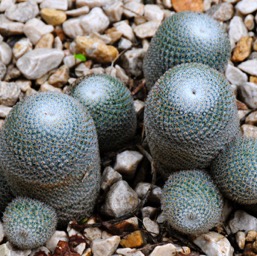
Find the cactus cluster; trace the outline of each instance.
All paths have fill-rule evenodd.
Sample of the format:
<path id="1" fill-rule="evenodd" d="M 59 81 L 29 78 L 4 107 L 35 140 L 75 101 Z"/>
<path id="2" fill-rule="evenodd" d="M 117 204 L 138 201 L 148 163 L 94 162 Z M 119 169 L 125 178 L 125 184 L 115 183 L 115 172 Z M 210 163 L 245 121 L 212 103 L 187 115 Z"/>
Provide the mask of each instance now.
<path id="1" fill-rule="evenodd" d="M 154 37 L 153 37 L 149 48 L 144 59 L 143 69 L 146 80 L 146 84 L 148 88 L 152 87 L 160 76 L 166 71 L 174 66 L 179 64 L 196 62 L 205 64 L 220 71 L 223 71 L 229 59 L 231 49 L 229 40 L 225 31 L 218 22 L 206 14 L 191 12 L 181 12 L 173 15 L 165 20 L 158 29 Z"/>
<path id="2" fill-rule="evenodd" d="M 3 217 L 3 223 L 4 231 L 9 241 L 18 248 L 23 250 L 36 248 L 45 244 L 45 243 L 53 234 L 55 230 L 57 222 L 57 216 L 55 210 L 51 207 L 39 201 L 28 198 L 22 197 L 18 197 L 11 201 L 7 206 L 4 212 Z"/>
<path id="3" fill-rule="evenodd" d="M 99 147 L 101 151 L 107 151 L 118 148 L 126 143 L 134 136 L 136 129 L 136 115 L 133 104 L 133 100 L 129 90 L 117 79 L 111 76 L 104 74 L 96 74 L 79 79 L 73 84 L 73 88 L 70 95 L 79 100 L 89 111 L 95 123 L 97 131 L 99 143 Z"/>
<path id="4" fill-rule="evenodd" d="M 31 197 L 47 203 L 56 209 L 58 216 L 58 220 L 65 223 L 74 218 L 78 219 L 91 213 L 100 188 L 100 161 L 97 137 L 95 126 L 92 118 L 83 105 L 70 96 L 59 93 L 48 92 L 34 95 L 19 103 L 12 109 L 7 118 L 2 130 L 1 161 L 7 181 L 14 195 L 25 196 Z"/>

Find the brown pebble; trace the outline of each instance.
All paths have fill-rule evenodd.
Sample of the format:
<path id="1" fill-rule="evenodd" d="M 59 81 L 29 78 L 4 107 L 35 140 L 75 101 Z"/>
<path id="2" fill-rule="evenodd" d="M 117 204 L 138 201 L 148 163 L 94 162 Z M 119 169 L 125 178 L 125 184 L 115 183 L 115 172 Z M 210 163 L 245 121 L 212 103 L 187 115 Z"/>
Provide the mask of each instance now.
<path id="1" fill-rule="evenodd" d="M 238 100 L 236 100 L 237 109 L 240 110 L 248 110 L 249 109 L 246 104 Z"/>
<path id="2" fill-rule="evenodd" d="M 240 62 L 246 59 L 251 53 L 251 51 L 253 39 L 252 37 L 246 36 L 247 37 L 242 37 L 237 44 L 233 52 L 232 58 L 231 59 L 236 62 Z"/>
<path id="3" fill-rule="evenodd" d="M 51 9 L 45 8 L 44 7 L 41 11 L 41 16 L 46 23 L 54 26 L 59 25 L 61 25 L 67 18 L 67 16 L 65 12 L 60 10 Z"/>
<path id="4" fill-rule="evenodd" d="M 60 88 L 68 82 L 69 76 L 69 68 L 66 66 L 64 65 L 59 68 L 49 77 L 48 82 L 50 84 L 56 87 Z"/>
<path id="5" fill-rule="evenodd" d="M 44 35 L 43 35 L 37 43 L 35 47 L 36 48 L 50 48 L 50 50 L 53 46 L 54 41 L 54 37 L 53 34 L 49 33 L 48 33 Z"/>
<path id="6" fill-rule="evenodd" d="M 257 231 L 253 230 L 251 230 L 247 232 L 246 238 L 246 242 L 252 242 L 256 240 L 257 235 Z"/>
<path id="7" fill-rule="evenodd" d="M 126 236 L 122 239 L 121 238 L 120 244 L 122 247 L 129 248 L 137 248 L 142 246 L 146 243 L 145 242 L 143 235 L 141 231 L 137 230 L 138 231 L 135 231 Z"/>
<path id="8" fill-rule="evenodd" d="M 106 30 L 105 33 L 107 35 L 111 38 L 111 40 L 110 44 L 112 44 L 116 42 L 122 37 L 122 33 L 119 31 L 114 27 L 111 28 Z"/>
<path id="9" fill-rule="evenodd" d="M 189 11 L 203 12 L 203 0 L 172 0 L 172 5 L 176 12 Z"/>

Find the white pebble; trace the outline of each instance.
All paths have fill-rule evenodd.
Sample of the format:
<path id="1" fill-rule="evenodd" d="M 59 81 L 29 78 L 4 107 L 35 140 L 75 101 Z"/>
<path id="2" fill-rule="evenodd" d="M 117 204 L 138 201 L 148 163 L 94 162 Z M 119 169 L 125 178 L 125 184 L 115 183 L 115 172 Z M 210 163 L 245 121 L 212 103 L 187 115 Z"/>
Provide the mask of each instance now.
<path id="1" fill-rule="evenodd" d="M 55 232 L 52 236 L 46 243 L 46 247 L 52 252 L 54 252 L 55 249 L 57 245 L 60 240 L 63 241 L 67 241 L 68 243 L 68 237 L 66 233 L 67 232 L 61 231 L 55 231 Z"/>
<path id="2" fill-rule="evenodd" d="M 112 236 L 112 237 L 105 239 L 97 239 L 93 241 L 91 245 L 92 251 L 94 256 L 111 256 L 116 250 L 118 246 L 120 241 L 120 237 L 118 236 Z"/>
<path id="3" fill-rule="evenodd" d="M 257 0 L 241 0 L 243 1 L 239 1 L 236 6 L 236 9 L 240 11 L 241 13 L 245 15 L 251 13 L 252 13 L 257 10 Z"/>

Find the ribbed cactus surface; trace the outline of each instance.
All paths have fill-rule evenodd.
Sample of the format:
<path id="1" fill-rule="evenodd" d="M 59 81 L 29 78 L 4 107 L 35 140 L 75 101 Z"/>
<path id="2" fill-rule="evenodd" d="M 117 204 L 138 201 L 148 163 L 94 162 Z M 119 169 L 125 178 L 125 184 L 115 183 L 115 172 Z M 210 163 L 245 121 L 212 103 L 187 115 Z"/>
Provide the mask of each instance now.
<path id="1" fill-rule="evenodd" d="M 228 37 L 225 31 L 217 21 L 205 14 L 193 12 L 181 12 L 173 15 L 165 20 L 161 26 L 158 29 L 154 37 L 152 38 L 150 46 L 144 59 L 143 69 L 146 80 L 146 84 L 148 88 L 152 87 L 160 76 L 167 70 L 172 67 L 179 64 L 196 62 L 205 64 L 218 70 L 224 70 L 230 56 L 231 47 Z"/>
<path id="2" fill-rule="evenodd" d="M 212 182 L 211 178 L 207 172 L 200 170 L 189 170 L 187 171 L 181 171 L 171 174 L 168 180 L 167 180 L 163 189 L 162 202 L 162 206 L 163 212 L 167 220 L 171 227 L 183 233 L 188 234 L 195 235 L 206 232 L 220 222 L 223 204 L 223 199 L 215 184 Z"/>
<path id="3" fill-rule="evenodd" d="M 5 234 L 10 242 L 18 248 L 23 250 L 36 248 L 43 245 L 53 234 L 55 230 L 57 222 L 57 216 L 55 210 L 51 207 L 39 201 L 28 198 L 22 197 L 18 197 L 9 203 L 4 212 L 3 219 L 3 223 Z"/>
<path id="4" fill-rule="evenodd" d="M 103 74 L 97 74 L 78 79 L 75 83 L 71 92 L 71 95 L 79 100 L 89 111 L 95 123 L 98 136 L 100 151 L 106 151 L 117 148 L 123 145 L 131 139 L 135 133 L 137 124 L 136 119 L 136 115 L 133 104 L 133 100 L 129 90 L 123 85 L 121 81 L 111 76 Z"/>
<path id="5" fill-rule="evenodd" d="M 145 112 L 145 122 L 146 136 L 153 158 L 161 167 L 163 174 L 167 175 L 174 170 L 183 170 L 199 168 L 203 169 L 209 166 L 211 162 L 224 147 L 226 143 L 230 142 L 239 132 L 239 125 L 234 96 L 227 81 L 219 72 L 205 65 L 196 63 L 178 65 L 167 71 L 158 81 L 150 92 L 146 101 Z"/>
<path id="6" fill-rule="evenodd" d="M 217 185 L 222 193 L 229 199 L 241 204 L 257 204 L 257 169 L 256 171 L 257 163 L 257 140 L 252 138 L 246 138 L 240 137 L 230 143 L 224 151 L 220 153 L 216 159 L 213 162 L 211 166 L 211 173 L 214 180 Z"/>
<path id="7" fill-rule="evenodd" d="M 97 135 L 94 123 L 92 118 L 84 106 L 70 96 L 59 93 L 48 92 L 34 95 L 19 103 L 15 106 L 9 114 L 3 128 L 3 136 L 2 153 L 1 159 L 7 180 L 14 194 L 24 196 L 32 197 L 48 203 L 57 210 L 58 216 L 60 221 L 68 221 L 73 218 L 78 218 L 88 214 L 92 211 L 100 186 L 100 162 Z M 60 214 L 66 211 L 71 213 L 66 219 L 60 218 Z M 85 207 L 78 212 L 76 206 L 81 204 L 83 200 Z"/>

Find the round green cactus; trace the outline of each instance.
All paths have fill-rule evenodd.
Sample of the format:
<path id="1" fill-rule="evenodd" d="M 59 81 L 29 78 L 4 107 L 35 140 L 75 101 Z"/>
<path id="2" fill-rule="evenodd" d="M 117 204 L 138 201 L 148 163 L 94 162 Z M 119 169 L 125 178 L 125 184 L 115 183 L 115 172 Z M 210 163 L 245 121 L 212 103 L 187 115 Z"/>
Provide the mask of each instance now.
<path id="1" fill-rule="evenodd" d="M 103 74 L 97 74 L 78 79 L 75 83 L 71 92 L 71 95 L 79 100 L 89 111 L 95 123 L 98 136 L 100 151 L 106 151 L 117 148 L 123 145 L 131 139 L 135 133 L 137 124 L 136 119 L 136 115 L 133 104 L 133 100 L 129 90 L 117 79 L 111 76 Z"/>
<path id="2" fill-rule="evenodd" d="M 217 185 L 222 193 L 229 199 L 241 204 L 257 204 L 257 174 L 256 170 L 257 162 L 257 140 L 252 138 L 247 138 L 239 137 L 230 143 L 225 150 L 221 152 L 218 156 L 213 162 L 211 166 L 211 173 L 214 180 Z"/>
<path id="3" fill-rule="evenodd" d="M 224 70 L 229 59 L 231 50 L 230 42 L 226 33 L 219 23 L 208 15 L 194 12 L 181 12 L 173 15 L 165 20 L 161 26 L 158 29 L 152 40 L 144 60 L 143 68 L 147 87 L 150 88 L 154 85 L 157 80 L 165 71 L 174 66 L 179 64 L 196 62 L 205 64 L 220 71 Z"/>
<path id="4" fill-rule="evenodd" d="M 217 155 L 233 138 L 239 134 L 239 123 L 234 96 L 227 81 L 219 72 L 205 65 L 197 63 L 189 63 L 176 66 L 165 73 L 151 90 L 146 101 L 145 112 L 145 120 L 146 137 L 154 160 L 160 165 L 164 175 L 167 175 L 174 170 L 201 169 L 207 168 L 211 162 Z"/>
<path id="5" fill-rule="evenodd" d="M 97 196 L 100 189 L 100 159 L 96 129 L 92 118 L 84 106 L 71 96 L 60 93 L 47 92 L 34 95 L 17 104 L 9 114 L 3 128 L 3 142 L 1 146 L 3 154 L 0 156 L 7 181 L 15 195 L 28 196 L 46 202 L 56 209 L 60 221 L 68 222 L 70 219 L 82 217 L 89 214 L 92 210 Z M 80 204 L 83 200 L 89 209 L 82 209 L 79 213 L 75 205 Z M 71 214 L 66 220 L 59 217 L 66 210 L 71 213 L 73 209 L 75 215 Z"/>
<path id="6" fill-rule="evenodd" d="M 23 250 L 36 248 L 45 244 L 45 243 L 53 234 L 55 230 L 57 222 L 57 216 L 55 210 L 51 207 L 39 201 L 28 198 L 22 197 L 18 197 L 9 203 L 4 212 L 3 217 L 3 223 L 4 231 L 9 241 L 18 248 Z"/>
<path id="7" fill-rule="evenodd" d="M 195 235 L 207 232 L 207 231 L 215 226 L 220 221 L 223 205 L 223 199 L 219 191 L 211 179 L 211 178 L 207 172 L 200 170 L 190 170 L 188 171 L 181 171 L 173 173 L 166 182 L 163 191 L 161 204 L 164 215 L 172 228 L 186 234 Z"/>

